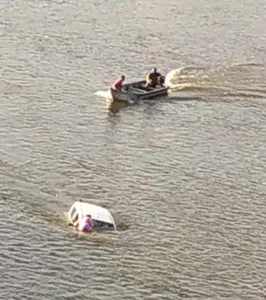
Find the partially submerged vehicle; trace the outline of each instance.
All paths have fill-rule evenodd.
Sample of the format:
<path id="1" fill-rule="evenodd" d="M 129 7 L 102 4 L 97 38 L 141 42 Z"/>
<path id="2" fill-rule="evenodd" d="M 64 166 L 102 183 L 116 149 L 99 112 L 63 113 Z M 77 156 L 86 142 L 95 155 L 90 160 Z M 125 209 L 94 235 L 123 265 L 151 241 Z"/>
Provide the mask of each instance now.
<path id="1" fill-rule="evenodd" d="M 113 101 L 126 101 L 128 102 L 142 100 L 150 100 L 161 97 L 167 97 L 169 88 L 164 86 L 151 87 L 147 87 L 146 80 L 142 80 L 140 81 L 124 84 L 123 83 L 122 87 L 121 91 L 118 91 L 111 89 L 110 90 L 111 97 Z"/>
<path id="2" fill-rule="evenodd" d="M 97 231 L 116 231 L 116 225 L 112 215 L 111 214 L 106 208 L 80 201 L 77 201 L 73 203 L 73 204 L 70 208 L 67 214 L 67 217 L 70 224 L 78 223 L 81 219 L 87 215 L 91 215 L 94 225 L 94 230 Z"/>

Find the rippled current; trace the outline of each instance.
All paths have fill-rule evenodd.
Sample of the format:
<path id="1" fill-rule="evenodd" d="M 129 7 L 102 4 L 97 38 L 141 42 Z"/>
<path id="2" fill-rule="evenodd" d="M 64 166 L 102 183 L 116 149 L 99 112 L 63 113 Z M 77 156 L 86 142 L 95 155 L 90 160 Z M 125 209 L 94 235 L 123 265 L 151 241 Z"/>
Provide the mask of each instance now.
<path id="1" fill-rule="evenodd" d="M 234 0 L 216 1 L 161 1 L 108 0 L 104 1 L 0 0 L 0 29 L 0 180 L 0 299 L 38 300 L 51 299 L 83 300 L 204 299 L 260 300 L 266 298 L 266 203 L 266 156 L 264 147 L 266 142 L 266 7 L 265 0 L 249 1 Z M 154 66 L 165 74 L 173 70 L 176 88 L 169 98 L 121 108 L 116 114 L 107 110 L 105 100 L 94 95 L 97 90 L 105 90 L 122 72 L 128 81 L 141 78 Z M 64 214 L 78 198 L 109 208 L 117 222 L 119 231 L 116 235 L 96 234 L 90 237 L 76 234 L 66 224 Z"/>

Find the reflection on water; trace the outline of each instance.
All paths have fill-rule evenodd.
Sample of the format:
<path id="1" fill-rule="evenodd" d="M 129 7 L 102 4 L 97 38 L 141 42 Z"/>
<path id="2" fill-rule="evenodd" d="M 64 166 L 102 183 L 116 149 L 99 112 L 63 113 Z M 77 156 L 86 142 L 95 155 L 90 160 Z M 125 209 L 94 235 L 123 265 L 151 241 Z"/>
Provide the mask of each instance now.
<path id="1" fill-rule="evenodd" d="M 129 106 L 130 104 L 128 102 L 124 101 L 117 101 L 110 100 L 106 101 L 108 111 L 114 114 L 117 114 L 120 110 L 125 108 Z"/>

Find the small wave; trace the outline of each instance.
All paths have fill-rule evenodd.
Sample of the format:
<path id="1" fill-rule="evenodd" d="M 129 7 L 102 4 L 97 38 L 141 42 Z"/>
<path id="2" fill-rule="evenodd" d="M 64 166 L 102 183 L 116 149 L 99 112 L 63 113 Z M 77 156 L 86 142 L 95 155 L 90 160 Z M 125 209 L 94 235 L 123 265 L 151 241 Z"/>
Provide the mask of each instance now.
<path id="1" fill-rule="evenodd" d="M 252 67 L 256 67 L 260 68 L 261 67 L 266 67 L 262 64 L 256 63 L 236 63 L 234 64 L 230 65 L 232 66 L 227 67 L 227 69 L 247 68 Z"/>
<path id="2" fill-rule="evenodd" d="M 97 96 L 102 97 L 106 99 L 111 98 L 111 95 L 109 91 L 104 91 L 98 90 L 100 91 L 96 91 L 94 94 Z"/>
<path id="3" fill-rule="evenodd" d="M 231 91 L 226 94 L 223 96 L 237 97 L 246 98 L 261 99 L 265 99 L 265 95 L 262 95 L 258 93 L 252 92 L 253 93 L 249 93 L 242 91 Z"/>
<path id="4" fill-rule="evenodd" d="M 114 233 L 101 233 L 97 232 L 89 233 L 76 231 L 72 229 L 73 234 L 74 234 L 80 239 L 84 241 L 88 240 L 92 241 L 96 243 L 106 243 L 111 242 L 118 241 L 120 237 L 118 232 Z"/>
<path id="5" fill-rule="evenodd" d="M 116 224 L 117 226 L 117 230 L 120 231 L 125 231 L 129 229 L 130 228 L 129 224 L 128 224 L 124 221 L 120 221 L 118 220 Z"/>
<path id="6" fill-rule="evenodd" d="M 199 92 L 203 92 L 210 91 L 208 92 L 215 91 L 230 91 L 233 90 L 229 87 L 223 86 L 202 85 L 194 84 L 185 84 L 183 85 L 177 85 L 175 88 L 174 86 L 170 89 L 174 92 L 179 91 L 190 91 Z"/>

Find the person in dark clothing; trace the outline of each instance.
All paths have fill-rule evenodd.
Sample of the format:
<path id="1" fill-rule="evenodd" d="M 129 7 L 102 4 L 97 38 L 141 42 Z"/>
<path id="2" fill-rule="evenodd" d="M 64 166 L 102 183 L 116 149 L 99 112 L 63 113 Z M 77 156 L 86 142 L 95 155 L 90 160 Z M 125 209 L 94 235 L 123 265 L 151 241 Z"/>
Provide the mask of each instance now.
<path id="1" fill-rule="evenodd" d="M 164 78 L 158 71 L 157 73 L 157 68 L 153 68 L 153 70 L 147 75 L 146 79 L 146 83 L 148 87 L 152 87 L 154 88 L 158 85 L 162 86 L 164 83 Z"/>

